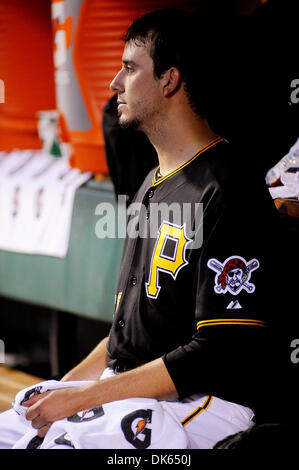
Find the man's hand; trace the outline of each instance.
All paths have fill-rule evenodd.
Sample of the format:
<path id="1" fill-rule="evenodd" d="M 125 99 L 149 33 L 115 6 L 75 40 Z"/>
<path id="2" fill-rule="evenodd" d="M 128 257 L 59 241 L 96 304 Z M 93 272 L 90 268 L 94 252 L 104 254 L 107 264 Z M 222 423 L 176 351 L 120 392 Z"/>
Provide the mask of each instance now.
<path id="1" fill-rule="evenodd" d="M 32 421 L 32 427 L 38 430 L 38 436 L 44 437 L 49 429 L 52 423 L 58 420 L 71 416 L 84 408 L 84 387 L 72 387 L 53 391 L 34 396 L 22 404 L 28 408 L 26 415 L 26 419 Z"/>
<path id="2" fill-rule="evenodd" d="M 51 424 L 56 421 L 74 415 L 80 411 L 85 410 L 114 401 L 135 397 L 166 399 L 177 397 L 177 392 L 174 384 L 166 368 L 162 359 L 158 358 L 146 364 L 126 372 L 81 386 L 57 390 L 38 395 L 33 397 L 23 404 L 29 408 L 26 414 L 26 418 L 32 421 L 32 426 L 37 429 L 39 437 L 44 437 Z"/>

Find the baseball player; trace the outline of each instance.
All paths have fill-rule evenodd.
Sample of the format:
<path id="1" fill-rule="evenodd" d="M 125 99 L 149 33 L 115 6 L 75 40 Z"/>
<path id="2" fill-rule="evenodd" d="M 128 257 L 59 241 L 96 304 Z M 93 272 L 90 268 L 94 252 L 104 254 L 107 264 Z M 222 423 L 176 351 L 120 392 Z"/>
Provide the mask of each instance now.
<path id="1" fill-rule="evenodd" d="M 159 166 L 148 175 L 134 198 L 135 207 L 139 208 L 138 217 L 132 213 L 128 221 L 128 233 L 121 262 L 114 318 L 109 337 L 101 341 L 85 360 L 67 374 L 57 386 L 43 384 L 30 391 L 26 390 L 19 404 L 27 409 L 23 415 L 11 410 L 0 415 L 1 447 L 33 448 L 125 448 L 129 449 L 174 448 L 211 448 L 224 437 L 249 428 L 253 425 L 256 410 L 260 402 L 265 403 L 264 391 L 272 376 L 270 364 L 272 329 L 275 322 L 275 311 L 271 306 L 269 293 L 274 270 L 268 247 L 268 232 L 271 228 L 272 203 L 263 185 L 256 181 L 253 193 L 241 174 L 240 156 L 227 141 L 212 130 L 198 99 L 200 74 L 194 83 L 195 69 L 189 47 L 194 30 L 188 13 L 174 10 L 163 10 L 147 14 L 133 23 L 126 33 L 121 69 L 112 82 L 111 89 L 117 93 L 119 121 L 122 126 L 133 127 L 146 133 L 156 150 L 159 158 Z M 61 388 L 61 383 L 72 381 L 72 386 Z M 200 63 L 203 74 L 205 64 Z"/>

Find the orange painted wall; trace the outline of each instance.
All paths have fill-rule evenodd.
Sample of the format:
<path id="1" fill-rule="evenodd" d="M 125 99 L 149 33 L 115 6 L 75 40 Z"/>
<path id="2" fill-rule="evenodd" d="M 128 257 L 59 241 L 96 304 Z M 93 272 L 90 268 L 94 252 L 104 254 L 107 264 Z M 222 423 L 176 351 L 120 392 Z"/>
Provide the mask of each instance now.
<path id="1" fill-rule="evenodd" d="M 50 2 L 37 0 L 10 0 L 0 2 L 0 78 L 5 82 L 5 103 L 0 105 L 0 150 L 11 150 L 15 148 L 39 148 L 41 144 L 37 134 L 36 117 L 36 111 L 42 109 L 55 109 L 55 95 L 52 44 L 52 35 L 50 13 Z"/>
<path id="2" fill-rule="evenodd" d="M 0 77 L 5 83 L 5 103 L 0 105 L 0 150 L 11 150 L 15 148 L 39 148 L 41 144 L 37 134 L 36 111 L 56 108 L 53 54 L 54 50 L 54 31 L 51 19 L 51 0 L 1 0 L 0 5 Z M 89 130 L 72 129 L 68 131 L 74 152 L 71 161 L 72 166 L 96 173 L 108 173 L 105 157 L 104 141 L 102 131 L 102 119 L 103 107 L 112 94 L 109 88 L 109 84 L 120 67 L 123 45 L 120 37 L 134 18 L 148 11 L 167 6 L 183 6 L 180 0 L 82 0 L 81 7 L 76 30 L 72 36 L 73 46 L 73 62 L 80 90 L 91 125 Z M 197 2 L 184 1 L 184 8 Z"/>

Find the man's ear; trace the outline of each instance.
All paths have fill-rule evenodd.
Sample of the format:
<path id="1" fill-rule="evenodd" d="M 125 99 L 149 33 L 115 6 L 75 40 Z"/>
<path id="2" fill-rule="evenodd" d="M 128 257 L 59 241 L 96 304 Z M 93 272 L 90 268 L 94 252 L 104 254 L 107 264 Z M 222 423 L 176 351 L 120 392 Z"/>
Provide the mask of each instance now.
<path id="1" fill-rule="evenodd" d="M 173 95 L 179 88 L 182 82 L 180 70 L 175 67 L 172 67 L 166 71 L 163 75 L 163 83 L 162 81 L 163 89 L 163 93 L 164 97 L 169 97 Z"/>

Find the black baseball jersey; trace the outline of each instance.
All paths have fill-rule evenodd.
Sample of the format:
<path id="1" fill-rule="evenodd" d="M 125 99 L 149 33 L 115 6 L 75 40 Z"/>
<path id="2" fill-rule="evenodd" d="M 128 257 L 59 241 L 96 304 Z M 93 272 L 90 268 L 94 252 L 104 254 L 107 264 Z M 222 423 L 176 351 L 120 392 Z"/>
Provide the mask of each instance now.
<path id="1" fill-rule="evenodd" d="M 161 356 L 182 400 L 194 393 L 213 394 L 221 398 L 247 405 L 254 406 L 265 384 L 272 378 L 269 356 L 273 353 L 271 332 L 277 321 L 272 299 L 273 258 L 269 243 L 273 228 L 271 224 L 274 207 L 264 182 L 251 182 L 249 187 L 245 166 L 226 140 L 218 138 L 183 165 L 165 177 L 157 178 L 157 169 L 150 172 L 135 197 L 128 223 L 128 230 L 120 269 L 115 312 L 108 345 L 110 365 L 132 368 Z"/>

